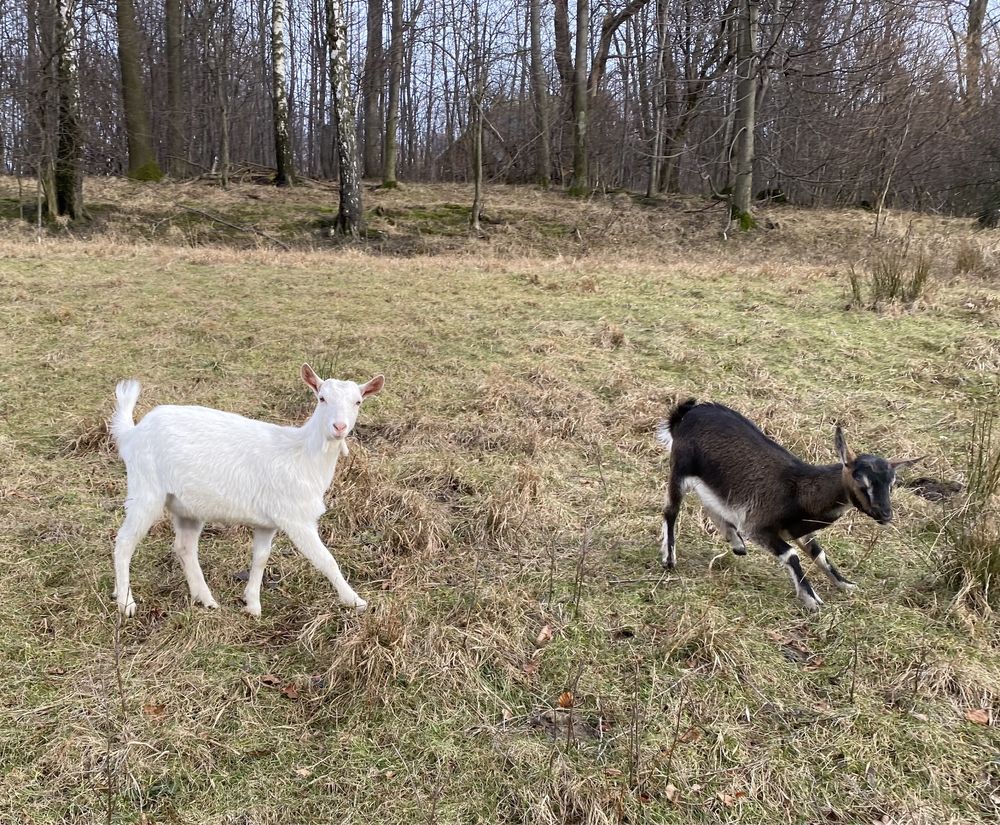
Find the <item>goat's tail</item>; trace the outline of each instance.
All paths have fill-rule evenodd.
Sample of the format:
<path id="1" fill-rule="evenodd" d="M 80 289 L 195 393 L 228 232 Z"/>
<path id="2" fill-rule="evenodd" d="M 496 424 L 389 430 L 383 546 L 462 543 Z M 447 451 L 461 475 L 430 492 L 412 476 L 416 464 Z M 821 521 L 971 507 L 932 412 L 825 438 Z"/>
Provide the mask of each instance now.
<path id="1" fill-rule="evenodd" d="M 117 405 L 111 420 L 110 430 L 115 442 L 120 445 L 122 437 L 128 433 L 135 427 L 134 418 L 134 409 L 137 403 L 141 388 L 140 382 L 134 379 L 129 379 L 117 383 L 116 392 Z"/>
<path id="2" fill-rule="evenodd" d="M 671 449 L 673 441 L 673 432 L 682 419 L 697 403 L 696 398 L 690 398 L 674 407 L 669 416 L 668 420 L 660 423 L 657 429 L 656 435 L 657 439 L 665 448 L 669 452 Z"/>

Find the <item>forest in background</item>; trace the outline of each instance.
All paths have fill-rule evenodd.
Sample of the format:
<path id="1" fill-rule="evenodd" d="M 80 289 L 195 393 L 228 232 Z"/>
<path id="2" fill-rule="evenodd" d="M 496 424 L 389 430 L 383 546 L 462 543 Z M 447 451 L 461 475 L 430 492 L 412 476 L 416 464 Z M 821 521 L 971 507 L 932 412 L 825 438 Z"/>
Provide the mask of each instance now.
<path id="1" fill-rule="evenodd" d="M 996 197 L 1000 173 L 1000 4 L 986 0 L 577 0 L 255 0 L 15 0 L 0 9 L 0 172 L 41 178 L 51 216 L 78 213 L 72 193 L 85 173 L 139 178 L 254 175 L 283 184 L 295 177 L 425 181 L 483 181 L 564 186 L 577 195 L 612 189 L 709 194 L 732 200 L 734 216 L 748 211 L 753 197 L 772 196 L 805 205 L 897 206 L 972 215 Z M 61 181 L 71 195 L 55 194 Z"/>

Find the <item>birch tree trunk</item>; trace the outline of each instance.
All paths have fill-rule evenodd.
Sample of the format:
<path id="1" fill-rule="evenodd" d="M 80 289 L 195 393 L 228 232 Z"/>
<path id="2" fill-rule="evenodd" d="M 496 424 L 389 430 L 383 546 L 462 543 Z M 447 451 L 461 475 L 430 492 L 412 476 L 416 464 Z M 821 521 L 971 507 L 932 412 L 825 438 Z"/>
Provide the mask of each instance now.
<path id="1" fill-rule="evenodd" d="M 187 166 L 184 139 L 183 78 L 182 47 L 182 0 L 165 0 L 165 42 L 167 70 L 166 74 L 167 94 L 167 155 L 167 167 L 173 176 L 180 177 L 187 174 Z"/>
<path id="2" fill-rule="evenodd" d="M 587 159 L 587 110 L 588 96 L 587 55 L 589 40 L 589 0 L 577 0 L 577 10 L 573 102 L 574 127 L 573 138 L 573 175 L 569 191 L 572 196 L 585 196 L 590 192 Z"/>
<path id="3" fill-rule="evenodd" d="M 740 0 L 737 42 L 737 92 L 735 125 L 736 133 L 736 173 L 734 182 L 731 211 L 731 217 L 743 231 L 754 228 L 754 220 L 751 211 L 757 83 L 757 67 L 756 50 L 759 14 L 759 0 Z"/>
<path id="4" fill-rule="evenodd" d="M 56 51 L 58 98 L 58 122 L 57 143 L 54 174 L 54 189 L 57 215 L 76 220 L 84 217 L 82 158 L 82 131 L 80 127 L 78 61 L 79 43 L 75 25 L 76 0 L 56 0 Z"/>
<path id="5" fill-rule="evenodd" d="M 352 237 L 359 237 L 363 230 L 360 168 L 356 135 L 355 108 L 350 92 L 346 36 L 346 23 L 343 0 L 325 0 L 327 38 L 330 57 L 330 76 L 334 111 L 337 128 L 337 149 L 340 184 L 339 209 L 335 224 L 335 233 Z"/>
<path id="6" fill-rule="evenodd" d="M 403 59 L 403 25 L 402 0 L 391 0 L 391 28 L 389 62 L 389 75 L 386 108 L 386 116 L 383 161 L 382 188 L 396 188 L 397 139 L 400 87 Z"/>
<path id="7" fill-rule="evenodd" d="M 540 20 L 540 8 L 541 0 L 529 0 L 530 55 L 531 77 L 535 110 L 535 122 L 537 134 L 536 167 L 536 179 L 538 184 L 547 188 L 550 182 L 551 158 L 548 95 L 548 83 L 542 60 Z"/>
<path id="8" fill-rule="evenodd" d="M 116 15 L 118 34 L 118 52 L 128 154 L 128 177 L 135 180 L 153 181 L 160 180 L 162 176 L 154 151 L 140 56 L 141 47 L 133 0 L 116 0 Z"/>
<path id="9" fill-rule="evenodd" d="M 280 187 L 291 186 L 294 179 L 293 165 L 289 133 L 289 109 L 286 76 L 286 67 L 284 38 L 286 7 L 286 0 L 273 0 L 271 23 L 272 102 L 272 112 L 274 131 L 276 170 L 275 184 Z"/>
<path id="10" fill-rule="evenodd" d="M 384 80 L 384 49 L 383 44 L 384 4 L 383 0 L 368 0 L 367 17 L 367 41 L 362 83 L 363 132 L 363 169 L 365 177 L 374 177 L 382 171 L 380 153 L 383 132 L 382 117 L 382 100 Z"/>

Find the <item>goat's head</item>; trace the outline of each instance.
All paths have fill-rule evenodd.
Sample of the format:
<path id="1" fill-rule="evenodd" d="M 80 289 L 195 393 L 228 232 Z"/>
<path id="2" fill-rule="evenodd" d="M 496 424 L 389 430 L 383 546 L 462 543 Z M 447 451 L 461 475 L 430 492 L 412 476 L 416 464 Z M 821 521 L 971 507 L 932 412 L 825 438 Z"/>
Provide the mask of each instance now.
<path id="1" fill-rule="evenodd" d="M 322 380 L 308 364 L 303 364 L 301 371 L 302 379 L 313 391 L 317 399 L 317 407 L 314 415 L 327 439 L 342 442 L 351 432 L 356 422 L 361 404 L 364 399 L 379 392 L 384 384 L 384 376 L 377 375 L 364 384 L 360 385 L 352 381 L 330 379 Z"/>
<path id="2" fill-rule="evenodd" d="M 889 460 L 870 454 L 856 455 L 847 443 L 842 430 L 838 425 L 835 435 L 835 445 L 841 461 L 844 486 L 852 504 L 880 524 L 889 524 L 892 519 L 890 492 L 896 481 L 896 472 L 898 468 L 914 464 L 922 459 Z"/>

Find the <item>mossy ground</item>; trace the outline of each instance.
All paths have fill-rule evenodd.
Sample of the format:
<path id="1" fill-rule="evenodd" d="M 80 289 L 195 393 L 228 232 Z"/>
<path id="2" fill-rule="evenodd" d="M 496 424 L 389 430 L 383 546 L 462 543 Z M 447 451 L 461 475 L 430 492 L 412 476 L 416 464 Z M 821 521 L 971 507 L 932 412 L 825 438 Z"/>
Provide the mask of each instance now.
<path id="1" fill-rule="evenodd" d="M 458 232 L 421 249 L 391 245 L 422 222 L 446 223 L 469 189 L 405 186 L 387 206 L 406 212 L 404 230 L 385 223 L 386 245 L 335 247 L 308 233 L 305 195 L 249 188 L 189 203 L 232 216 L 235 200 L 251 201 L 254 221 L 296 247 L 284 254 L 260 239 L 158 235 L 118 222 L 81 239 L 14 230 L 0 245 L 0 552 L 8 564 L 0 588 L 0 822 L 392 823 L 817 822 L 967 823 L 996 821 L 1000 792 L 996 728 L 974 720 L 1000 711 L 997 623 L 958 610 L 937 577 L 941 508 L 900 487 L 890 530 L 852 514 L 825 534 L 829 554 L 862 589 L 851 599 L 812 576 L 827 605 L 819 615 L 802 614 L 779 567 L 762 551 L 709 564 L 725 547 L 691 503 L 680 516 L 679 568 L 666 575 L 658 562 L 659 509 L 667 465 L 651 434 L 675 399 L 692 395 L 735 405 L 805 458 L 832 461 L 834 422 L 842 422 L 854 447 L 895 456 L 928 455 L 920 473 L 958 481 L 971 408 L 1000 367 L 1000 293 L 986 271 L 952 273 L 951 244 L 981 243 L 983 267 L 995 265 L 996 250 L 964 222 L 914 218 L 936 257 L 931 289 L 917 306 L 872 312 L 849 310 L 848 265 L 867 250 L 864 218 L 844 220 L 838 238 L 809 233 L 834 222 L 829 214 L 781 210 L 778 230 L 721 242 L 719 216 L 687 200 L 654 207 L 572 202 L 557 193 L 488 189 L 494 214 L 521 215 L 484 241 Z M 350 456 L 340 465 L 321 530 L 354 586 L 372 605 L 362 618 L 341 612 L 328 585 L 279 539 L 257 621 L 238 608 L 250 538 L 243 528 L 213 527 L 201 539 L 201 561 L 221 610 L 192 609 L 165 522 L 141 545 L 132 565 L 139 617 L 119 627 L 111 598 L 110 552 L 124 494 L 124 471 L 105 435 L 116 380 L 133 375 L 144 381 L 139 416 L 158 403 L 199 403 L 282 422 L 300 422 L 310 405 L 296 372 L 305 359 L 323 373 L 359 379 L 385 372 L 387 389 L 363 410 Z M 148 216 L 172 214 L 157 188 L 87 181 L 96 201 L 142 200 Z M 578 230 L 555 236 L 532 225 L 536 215 Z"/>

